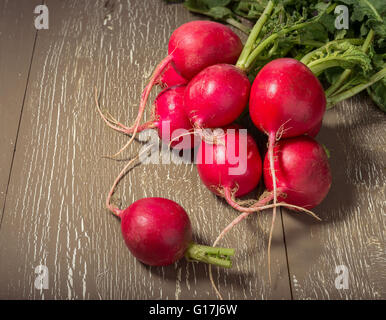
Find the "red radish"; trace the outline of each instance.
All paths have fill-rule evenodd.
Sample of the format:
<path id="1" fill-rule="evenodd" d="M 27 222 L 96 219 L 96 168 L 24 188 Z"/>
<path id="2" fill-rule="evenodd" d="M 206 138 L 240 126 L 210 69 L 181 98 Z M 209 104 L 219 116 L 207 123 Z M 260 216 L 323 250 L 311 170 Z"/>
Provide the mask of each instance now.
<path id="1" fill-rule="evenodd" d="M 327 155 L 323 147 L 311 137 L 303 135 L 302 136 L 284 139 L 277 142 L 273 149 L 273 167 L 277 182 L 278 200 L 282 202 L 272 206 L 274 209 L 280 205 L 295 210 L 305 212 L 318 219 L 310 210 L 320 204 L 326 196 L 330 188 L 332 179 Z M 245 212 L 236 219 L 222 232 L 213 245 L 215 246 L 222 237 L 234 226 L 257 209 L 262 210 L 271 206 L 259 207 L 256 203 L 252 208 L 239 208 L 239 210 Z M 273 191 L 274 187 L 269 153 L 267 153 L 264 160 L 263 171 L 264 181 L 268 191 Z M 272 229 L 271 227 L 270 241 L 272 236 Z M 265 205 L 260 203 L 259 205 Z"/>
<path id="2" fill-rule="evenodd" d="M 181 134 L 180 130 L 189 131 L 193 130 L 191 123 L 184 110 L 184 92 L 186 87 L 182 85 L 168 88 L 162 91 L 157 97 L 154 102 L 157 125 L 159 137 L 163 140 L 164 143 L 169 144 L 177 149 L 190 149 L 194 147 L 195 139 L 191 136 L 188 140 L 183 140 L 182 136 L 180 139 L 175 138 Z M 170 132 L 164 132 L 164 130 L 168 131 Z"/>
<path id="3" fill-rule="evenodd" d="M 326 100 L 324 91 L 317 77 L 303 64 L 295 59 L 287 58 L 281 58 L 272 61 L 265 65 L 255 78 L 251 90 L 249 111 L 252 120 L 257 127 L 268 135 L 272 133 L 280 133 L 281 137 L 289 137 L 298 136 L 306 133 L 321 122 L 326 108 Z"/>
<path id="4" fill-rule="evenodd" d="M 124 168 L 116 179 L 110 191 L 106 200 L 106 206 L 112 213 L 121 219 L 121 230 L 126 244 L 130 251 L 137 259 L 145 264 L 153 266 L 159 266 L 170 265 L 185 256 L 188 260 L 199 261 L 224 267 L 231 267 L 230 257 L 234 255 L 234 250 L 225 248 L 216 248 L 195 244 L 192 240 L 192 231 L 190 219 L 184 209 L 179 205 L 173 201 L 163 198 L 145 198 L 138 200 L 124 210 L 119 209 L 110 203 L 111 198 L 118 183 L 125 173 L 129 166 L 141 156 L 140 153 L 136 158 L 132 159 Z"/>
<path id="5" fill-rule="evenodd" d="M 251 213 L 265 209 L 274 205 L 263 206 L 273 200 L 273 193 L 269 192 L 264 194 L 261 199 L 250 207 L 244 207 L 238 204 L 233 197 L 240 197 L 247 194 L 257 187 L 262 174 L 262 163 L 257 146 L 252 136 L 240 130 L 239 125 L 232 125 L 223 128 L 214 130 L 212 143 L 204 139 L 201 141 L 196 158 L 197 169 L 201 180 L 209 190 L 219 196 L 223 196 L 230 205 L 238 211 Z M 294 204 L 286 202 L 282 202 L 275 205 L 275 206 L 283 206 L 309 213 L 315 217 L 313 213 Z M 281 189 L 278 194 L 282 194 Z"/>
<path id="6" fill-rule="evenodd" d="M 203 70 L 192 79 L 187 86 L 185 93 L 185 109 L 194 126 L 200 128 L 212 128 L 221 127 L 230 124 L 238 118 L 245 108 L 248 100 L 250 89 L 250 83 L 244 71 L 232 65 L 226 64 L 218 64 L 209 67 Z"/>
<path id="7" fill-rule="evenodd" d="M 235 202 L 232 197 L 239 197 L 247 194 L 257 187 L 261 177 L 262 171 L 262 163 L 258 148 L 252 136 L 240 130 L 239 126 L 233 125 L 213 132 L 213 141 L 209 142 L 203 138 L 199 147 L 196 159 L 198 173 L 203 183 L 214 193 L 225 198 L 230 205 L 234 206 Z M 271 200 L 267 198 L 267 203 Z"/>
<path id="8" fill-rule="evenodd" d="M 177 72 L 184 78 L 188 80 L 192 79 L 195 75 L 205 68 L 211 65 L 223 63 L 234 64 L 242 50 L 242 43 L 239 37 L 228 27 L 222 24 L 210 21 L 193 21 L 182 25 L 174 31 L 169 40 L 168 49 L 169 55 L 161 61 L 155 70 L 143 92 L 138 113 L 133 126 L 134 130 L 133 135 L 128 144 L 132 142 L 136 134 L 146 106 L 146 104 L 152 88 L 157 81 L 159 77 L 171 62 Z"/>
<path id="9" fill-rule="evenodd" d="M 178 138 L 181 134 L 181 131 L 192 131 L 193 129 L 189 119 L 186 115 L 183 105 L 184 101 L 184 92 L 186 87 L 182 85 L 167 88 L 160 92 L 155 100 L 154 105 L 153 116 L 151 120 L 138 127 L 137 131 L 140 132 L 147 129 L 153 128 L 157 128 L 159 137 L 164 143 L 169 144 L 177 149 L 189 149 L 194 147 L 195 140 L 193 136 L 188 139 Z M 128 128 L 114 119 L 108 119 L 102 113 L 97 103 L 98 110 L 106 123 L 111 127 L 116 130 L 126 134 L 133 134 L 134 128 Z M 117 156 L 127 145 L 116 154 Z"/>
<path id="10" fill-rule="evenodd" d="M 242 50 L 243 46 L 239 37 L 228 27 L 222 24 L 210 21 L 193 21 L 184 24 L 175 30 L 170 38 L 168 48 L 169 56 L 176 70 L 186 79 L 190 80 L 203 69 L 209 66 L 220 63 L 235 64 Z"/>
<path id="11" fill-rule="evenodd" d="M 161 86 L 163 88 L 169 87 L 177 85 L 185 85 L 189 82 L 184 78 L 173 68 L 172 64 L 169 64 L 166 68 L 166 69 L 162 74 L 157 81 L 157 84 Z"/>
<path id="12" fill-rule="evenodd" d="M 278 201 L 284 201 L 291 204 L 305 208 L 311 209 L 319 205 L 326 196 L 330 188 L 332 179 L 327 156 L 323 147 L 316 141 L 312 138 L 307 136 L 302 136 L 298 137 L 290 138 L 278 141 L 274 147 L 274 168 L 276 176 L 277 188 L 279 192 Z M 269 191 L 273 190 L 273 182 L 270 167 L 270 162 L 267 154 L 264 160 L 264 179 L 266 187 Z"/>
<path id="13" fill-rule="evenodd" d="M 134 256 L 143 263 L 154 266 L 169 265 L 182 258 L 191 241 L 192 235 L 191 223 L 187 214 L 181 206 L 170 200 L 162 198 L 143 198 L 133 203 L 120 214 L 122 233 L 126 244 Z"/>
<path id="14" fill-rule="evenodd" d="M 320 122 L 314 127 L 309 130 L 308 131 L 306 134 L 311 137 L 315 138 L 318 134 L 322 126 L 322 121 Z"/>
<path id="15" fill-rule="evenodd" d="M 332 179 L 327 156 L 324 148 L 311 137 L 303 135 L 298 137 L 289 138 L 280 140 L 274 147 L 274 171 L 276 176 L 279 195 L 278 200 L 283 202 L 271 205 L 266 205 L 264 194 L 261 201 L 257 202 L 251 208 L 238 207 L 237 210 L 244 211 L 236 218 L 222 231 L 213 244 L 214 247 L 224 237 L 226 233 L 252 213 L 258 211 L 279 206 L 283 206 L 295 210 L 305 212 L 320 220 L 320 219 L 307 209 L 311 209 L 320 204 L 327 194 L 330 188 Z M 263 168 L 264 180 L 268 191 L 273 191 L 273 182 L 270 165 L 270 156 L 266 154 Z M 214 283 L 210 267 L 209 272 L 212 285 L 219 297 L 222 297 Z M 270 257 L 270 247 L 272 235 L 272 226 L 271 228 L 268 253 Z M 268 260 L 270 264 L 270 258 Z"/>
<path id="16" fill-rule="evenodd" d="M 323 88 L 315 75 L 303 64 L 295 59 L 287 58 L 282 58 L 271 61 L 260 70 L 253 83 L 251 90 L 249 105 L 249 110 L 251 118 L 254 123 L 259 129 L 267 134 L 269 138 L 268 147 L 268 154 L 273 184 L 274 206 L 277 202 L 277 192 L 275 172 L 273 165 L 273 148 L 278 136 L 283 137 L 292 137 L 305 134 L 319 124 L 322 120 L 326 107 L 326 98 Z M 273 227 L 276 216 L 276 205 L 273 209 L 272 225 L 269 238 L 268 255 L 269 256 Z"/>
<path id="17" fill-rule="evenodd" d="M 274 209 L 278 206 L 284 206 L 294 210 L 303 211 L 320 220 L 320 219 L 307 209 L 311 209 L 321 203 L 326 196 L 330 188 L 332 179 L 327 156 L 324 148 L 311 137 L 303 135 L 302 136 L 284 139 L 277 142 L 273 150 L 274 160 L 274 166 L 273 166 L 277 181 L 277 188 L 279 193 L 278 200 L 283 202 L 272 205 L 265 205 L 266 203 L 257 203 L 250 208 L 239 208 L 245 212 L 235 219 L 222 231 L 213 244 L 214 247 L 223 238 L 225 234 L 249 215 L 254 212 L 273 207 Z M 273 181 L 269 154 L 266 154 L 263 168 L 264 180 L 268 191 L 273 191 Z M 272 226 L 271 228 L 268 246 L 268 254 L 270 257 L 270 249 L 272 234 Z M 213 281 L 210 268 L 210 273 L 211 281 L 217 293 L 221 297 Z M 270 258 L 268 260 L 270 264 Z"/>

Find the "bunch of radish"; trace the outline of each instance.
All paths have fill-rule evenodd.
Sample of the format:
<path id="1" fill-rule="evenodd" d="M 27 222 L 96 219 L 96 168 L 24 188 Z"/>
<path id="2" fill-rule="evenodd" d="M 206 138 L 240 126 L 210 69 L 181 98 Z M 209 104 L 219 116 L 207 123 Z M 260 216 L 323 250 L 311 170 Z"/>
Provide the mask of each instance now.
<path id="1" fill-rule="evenodd" d="M 242 90 L 239 94 L 243 100 L 239 105 L 237 113 L 230 121 L 234 120 L 242 113 L 248 98 L 250 84 L 245 75 L 241 73 L 233 66 L 226 63 L 235 63 L 242 49 L 242 43 L 238 36 L 231 30 L 222 24 L 206 21 L 195 21 L 183 25 L 174 32 L 169 41 L 169 55 L 158 65 L 143 92 L 137 117 L 134 124 L 130 127 L 125 126 L 110 115 L 103 114 L 99 106 L 97 91 L 95 97 L 98 111 L 107 125 L 118 131 L 132 136 L 127 145 L 122 148 L 118 153 L 131 144 L 137 132 L 148 129 L 157 128 L 160 137 L 163 141 L 167 135 L 163 134 L 164 123 L 167 123 L 172 134 L 181 129 L 190 130 L 204 119 L 202 116 L 195 125 L 184 107 L 187 88 L 185 84 L 191 79 L 207 67 L 218 64 L 218 68 L 227 70 L 229 76 L 228 85 L 234 80 L 238 81 L 242 77 Z M 114 214 L 122 220 L 122 231 L 126 244 L 134 256 L 143 263 L 156 266 L 174 263 L 184 255 L 190 260 L 200 261 L 225 267 L 231 267 L 230 257 L 234 254 L 233 249 L 208 247 L 191 243 L 192 232 L 189 219 L 184 209 L 171 200 L 160 198 L 150 198 L 140 199 L 124 210 L 120 210 L 110 203 L 113 194 L 118 183 L 137 156 L 128 163 L 116 179 L 110 191 L 106 201 L 107 208 Z M 165 88 L 157 97 L 154 103 L 153 116 L 151 120 L 141 125 L 141 121 L 151 89 L 156 83 Z M 169 136 L 167 142 L 177 148 L 191 148 L 194 144 L 191 139 L 186 145 L 181 145 L 178 140 L 173 141 Z M 219 70 L 213 70 L 214 74 L 219 74 Z M 217 81 L 217 87 L 222 85 Z M 217 102 L 212 100 L 212 105 Z M 209 94 L 207 98 L 211 99 Z"/>
<path id="2" fill-rule="evenodd" d="M 103 114 L 98 105 L 98 110 L 106 123 L 113 129 L 131 136 L 127 144 L 119 152 L 131 144 L 137 132 L 148 129 L 157 128 L 159 136 L 163 142 L 180 149 L 191 148 L 197 145 L 194 138 L 182 141 L 182 136 L 177 131 L 182 129 L 200 137 L 196 161 L 199 176 L 208 189 L 224 199 L 241 214 L 221 232 L 214 245 L 234 226 L 251 213 L 272 207 L 273 213 L 268 248 L 269 255 L 273 228 L 277 207 L 284 206 L 299 212 L 303 211 L 316 217 L 310 210 L 319 204 L 328 193 L 331 183 L 331 175 L 325 149 L 313 138 L 319 132 L 326 107 L 324 90 L 318 80 L 308 68 L 297 60 L 285 58 L 273 60 L 262 68 L 251 85 L 241 61 L 248 55 L 239 38 L 231 29 L 219 23 L 207 21 L 194 21 L 182 25 L 174 31 L 169 41 L 168 56 L 159 63 L 143 91 L 137 116 L 132 126 L 125 126 L 108 114 Z M 190 222 L 184 210 L 172 201 L 158 198 L 140 199 L 125 210 L 119 210 L 110 204 L 110 199 L 117 182 L 123 176 L 121 172 L 110 192 L 107 201 L 107 207 L 122 220 L 122 230 L 126 243 L 132 252 L 140 261 L 152 265 L 162 265 L 171 263 L 181 258 L 184 253 L 192 251 Z M 256 127 L 268 136 L 268 151 L 262 161 L 257 145 L 252 136 L 234 122 L 247 107 L 249 101 L 249 115 Z M 221 261 L 229 261 L 230 249 L 205 247 L 203 261 L 225 266 Z M 260 199 L 251 202 L 244 207 L 237 197 L 245 196 L 257 187 L 263 177 L 267 190 Z M 158 84 L 163 88 L 155 100 L 151 120 L 141 124 L 151 89 Z M 170 124 L 171 136 L 163 134 L 164 123 Z M 165 225 L 173 230 L 161 230 Z M 168 243 L 158 243 L 161 238 Z M 190 253 L 190 258 L 199 259 Z"/>

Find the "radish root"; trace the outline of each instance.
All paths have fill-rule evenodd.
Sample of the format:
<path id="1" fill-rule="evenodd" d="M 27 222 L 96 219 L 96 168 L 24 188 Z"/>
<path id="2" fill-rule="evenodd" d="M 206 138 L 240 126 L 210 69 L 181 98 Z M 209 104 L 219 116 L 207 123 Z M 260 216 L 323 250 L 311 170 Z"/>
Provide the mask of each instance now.
<path id="1" fill-rule="evenodd" d="M 120 123 L 112 117 L 109 119 L 104 115 L 100 109 L 98 99 L 97 89 L 95 87 L 95 98 L 97 106 L 97 109 L 102 118 L 108 126 L 120 132 L 127 134 L 131 134 L 131 137 L 127 143 L 115 154 L 108 158 L 115 158 L 127 148 L 131 145 L 134 140 L 137 133 L 145 129 L 152 128 L 156 127 L 158 124 L 153 120 L 148 122 L 141 126 L 140 125 L 141 120 L 145 111 L 146 105 L 148 99 L 152 88 L 156 83 L 159 77 L 171 61 L 172 61 L 173 57 L 169 55 L 161 61 L 156 68 L 153 73 L 148 84 L 147 84 L 142 93 L 140 104 L 137 116 L 132 127 L 127 127 Z"/>
<path id="2" fill-rule="evenodd" d="M 276 132 L 271 132 L 269 135 L 269 144 L 268 149 L 270 168 L 273 184 L 273 204 L 276 205 L 277 201 L 277 191 L 276 178 L 274 166 L 274 147 L 276 140 Z M 273 207 L 273 212 L 271 226 L 269 235 L 268 246 L 268 268 L 269 280 L 271 284 L 271 269 L 270 265 L 271 261 L 270 252 L 273 233 L 273 230 L 276 217 L 276 207 L 277 206 Z"/>
<path id="3" fill-rule="evenodd" d="M 284 202 L 280 202 L 275 204 L 266 205 L 274 198 L 274 194 L 272 192 L 265 196 L 264 195 L 255 204 L 250 207 L 243 207 L 234 201 L 232 197 L 232 192 L 228 187 L 224 191 L 224 196 L 228 203 L 235 209 L 243 213 L 238 216 L 229 224 L 224 228 L 214 242 L 212 246 L 215 247 L 224 236 L 234 227 L 251 214 L 255 212 L 261 211 L 267 209 L 271 209 L 276 210 L 277 207 L 284 207 L 295 210 L 307 213 L 307 214 L 320 221 L 322 220 L 315 214 L 311 211 L 299 206 L 289 204 Z M 212 287 L 220 300 L 223 300 L 222 296 L 214 282 L 212 270 L 209 264 L 209 276 Z M 272 225 L 270 235 L 272 237 Z"/>
<path id="4" fill-rule="evenodd" d="M 106 114 L 103 113 L 100 107 L 97 88 L 95 86 L 95 99 L 97 110 L 100 115 L 104 121 L 110 128 L 128 135 L 132 135 L 134 131 L 134 127 L 127 127 L 121 123 L 116 119 L 107 111 L 105 112 Z M 140 132 L 144 130 L 154 128 L 158 126 L 158 124 L 156 121 L 154 116 L 153 115 L 152 119 L 146 122 L 138 127 L 138 132 Z"/>
<path id="5" fill-rule="evenodd" d="M 118 151 L 118 155 L 121 152 L 130 145 L 133 141 L 140 125 L 140 122 L 144 113 L 147 101 L 150 94 L 152 88 L 156 83 L 157 80 L 159 76 L 165 69 L 172 60 L 173 59 L 172 55 L 169 55 L 161 61 L 156 68 L 152 75 L 150 79 L 150 81 L 143 91 L 140 104 L 138 114 L 133 126 L 134 127 L 133 134 L 131 138 L 124 148 L 123 147 L 119 153 Z"/>
<path id="6" fill-rule="evenodd" d="M 141 155 L 149 151 L 149 149 L 154 145 L 152 144 L 140 152 L 132 159 L 127 163 L 118 175 L 115 180 L 110 190 L 106 199 L 106 208 L 112 212 L 115 215 L 120 218 L 123 211 L 111 203 L 111 199 L 115 191 L 115 189 L 119 182 L 125 174 L 128 168 L 135 162 L 140 159 Z"/>
<path id="7" fill-rule="evenodd" d="M 168 149 L 171 149 L 171 146 L 173 142 L 181 138 L 182 137 L 190 135 L 196 135 L 200 136 L 199 132 L 198 134 L 193 128 L 193 131 L 190 131 L 179 135 L 171 139 L 168 145 Z"/>

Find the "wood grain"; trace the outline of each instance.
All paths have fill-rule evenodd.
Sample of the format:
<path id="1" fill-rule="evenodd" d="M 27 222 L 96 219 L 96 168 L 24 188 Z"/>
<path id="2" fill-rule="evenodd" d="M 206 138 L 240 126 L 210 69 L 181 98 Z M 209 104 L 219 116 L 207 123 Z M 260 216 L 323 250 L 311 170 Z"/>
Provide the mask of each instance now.
<path id="1" fill-rule="evenodd" d="M 106 128 L 96 112 L 93 100 L 94 85 L 101 90 L 101 104 L 122 121 L 130 123 L 134 120 L 141 92 L 155 66 L 167 53 L 167 40 L 174 29 L 185 22 L 199 18 L 190 14 L 180 5 L 168 5 L 161 1 L 70 1 L 48 0 L 50 29 L 38 31 L 31 68 L 29 72 L 35 36 L 32 17 L 34 1 L 1 1 L 0 8 L 0 126 L 1 130 L 0 145 L 0 209 L 5 205 L 0 232 L 0 299 L 216 299 L 208 282 L 208 266 L 181 261 L 172 266 L 160 268 L 146 267 L 132 257 L 125 246 L 120 233 L 119 221 L 104 209 L 104 200 L 112 182 L 125 163 L 102 159 L 101 155 L 112 154 L 127 141 L 126 137 Z M 323 219 L 322 223 L 292 212 L 285 212 L 276 222 L 272 252 L 273 285 L 268 283 L 266 246 L 271 213 L 267 211 L 240 224 L 220 244 L 237 248 L 234 266 L 231 270 L 214 270 L 215 279 L 225 299 L 386 299 L 385 250 L 385 116 L 372 105 L 366 95 L 360 95 L 326 113 L 322 130 L 317 139 L 330 149 L 333 186 L 328 196 L 315 212 Z M 130 171 L 119 186 L 114 199 L 124 207 L 144 196 L 161 196 L 177 201 L 189 212 L 194 230 L 194 239 L 208 245 L 237 213 L 201 185 L 194 164 L 186 164 L 138 165 Z M 338 290 L 335 286 L 335 267 L 344 264 L 349 271 L 349 288 Z M 34 269 L 40 265 L 47 265 L 49 273 L 49 289 L 36 289 L 34 283 L 37 276 Z M 123 155 L 127 158 L 137 153 L 143 145 L 137 142 Z M 256 130 L 251 130 L 262 149 L 267 141 Z M 17 141 L 13 164 L 12 159 L 15 141 Z M 9 185 L 6 200 L 4 191 Z"/>
<path id="2" fill-rule="evenodd" d="M 294 299 L 385 299 L 386 295 L 385 207 L 386 165 L 386 116 L 372 104 L 367 96 L 363 94 L 344 102 L 326 113 L 321 131 L 317 140 L 327 146 L 331 153 L 330 161 L 333 179 L 332 187 L 326 199 L 315 211 L 323 220 L 323 223 L 289 212 L 283 217 L 293 293 Z M 335 280 L 339 274 L 335 273 L 335 267 L 345 265 L 348 272 L 348 289 L 336 289 Z"/>
<path id="3" fill-rule="evenodd" d="M 37 39 L 11 178 L 0 236 L 0 298 L 53 299 L 216 299 L 209 283 L 207 266 L 181 261 L 172 266 L 160 268 L 149 268 L 136 261 L 129 253 L 123 242 L 118 221 L 104 209 L 105 197 L 112 182 L 124 163 L 102 159 L 100 155 L 113 154 L 128 138 L 107 128 L 96 113 L 93 101 L 93 90 L 95 85 L 101 90 L 101 104 L 125 123 L 134 120 L 141 92 L 155 65 L 167 54 L 167 40 L 174 29 L 183 23 L 195 19 L 180 5 L 167 5 L 162 1 L 104 1 L 50 1 L 46 2 L 50 11 L 50 29 L 39 32 Z M 148 196 L 161 196 L 177 201 L 189 212 L 197 241 L 207 244 L 212 242 L 222 228 L 236 216 L 236 212 L 201 185 L 195 167 L 191 164 L 137 165 L 123 180 L 116 194 L 125 206 L 140 198 Z M 257 216 L 245 221 L 226 238 L 222 245 L 236 247 L 237 253 L 232 270 L 215 272 L 215 277 L 225 298 L 236 299 L 291 298 L 283 237 L 280 218 L 276 225 L 272 251 L 273 284 L 268 283 L 267 270 L 266 241 L 271 216 L 267 213 L 259 217 L 263 230 L 257 227 Z M 37 265 L 47 265 L 49 273 L 49 289 L 35 289 L 34 282 L 37 275 L 34 270 Z M 141 145 L 137 143 L 125 153 L 126 157 L 137 153 Z"/>
<path id="4" fill-rule="evenodd" d="M 33 25 L 33 9 L 40 1 L 31 1 L 27 0 L 13 1 L 0 1 L 0 114 L 0 193 L 0 222 L 2 217 L 4 205 L 12 162 L 19 123 L 25 93 L 36 33 L 37 32 Z"/>

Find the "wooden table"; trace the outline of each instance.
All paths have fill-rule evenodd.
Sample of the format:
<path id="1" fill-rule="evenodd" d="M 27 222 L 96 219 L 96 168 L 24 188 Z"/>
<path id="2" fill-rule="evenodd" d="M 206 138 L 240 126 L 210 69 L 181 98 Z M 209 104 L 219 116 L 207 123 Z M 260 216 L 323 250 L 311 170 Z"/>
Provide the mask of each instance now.
<path id="1" fill-rule="evenodd" d="M 0 299 L 217 299 L 208 280 L 208 266 L 181 261 L 169 267 L 147 267 L 136 261 L 126 248 L 121 236 L 119 222 L 104 207 L 104 200 L 112 182 L 124 164 L 100 157 L 117 151 L 128 138 L 104 126 L 96 111 L 93 99 L 94 85 L 101 89 L 101 104 L 128 125 L 134 119 L 142 89 L 156 64 L 166 55 L 168 38 L 174 29 L 185 22 L 201 18 L 190 14 L 179 4 L 167 5 L 161 0 L 100 1 L 50 0 L 45 1 L 49 9 L 49 30 L 34 29 L 34 8 L 41 0 L 0 0 L 0 7 L 0 248 Z M 233 268 L 227 271 L 214 269 L 215 280 L 225 299 L 386 299 L 385 208 L 386 116 L 375 107 L 366 95 L 360 95 L 327 112 L 318 140 L 330 149 L 333 185 L 328 197 L 315 211 L 324 221 L 319 222 L 301 214 L 282 211 L 276 223 L 272 249 L 272 285 L 267 279 L 267 238 L 272 212 L 267 211 L 240 224 L 223 240 L 222 245 L 235 247 L 237 251 Z M 131 170 L 119 186 L 116 194 L 125 206 L 145 196 L 167 197 L 180 203 L 190 214 L 196 240 L 210 245 L 218 234 L 238 213 L 200 184 L 196 169 L 193 164 L 141 165 Z M 39 264 L 48 267 L 48 288 L 35 286 Z M 348 288 L 339 288 L 340 280 L 338 272 L 347 272 Z M 124 156 L 134 155 L 142 145 L 136 142 Z"/>

